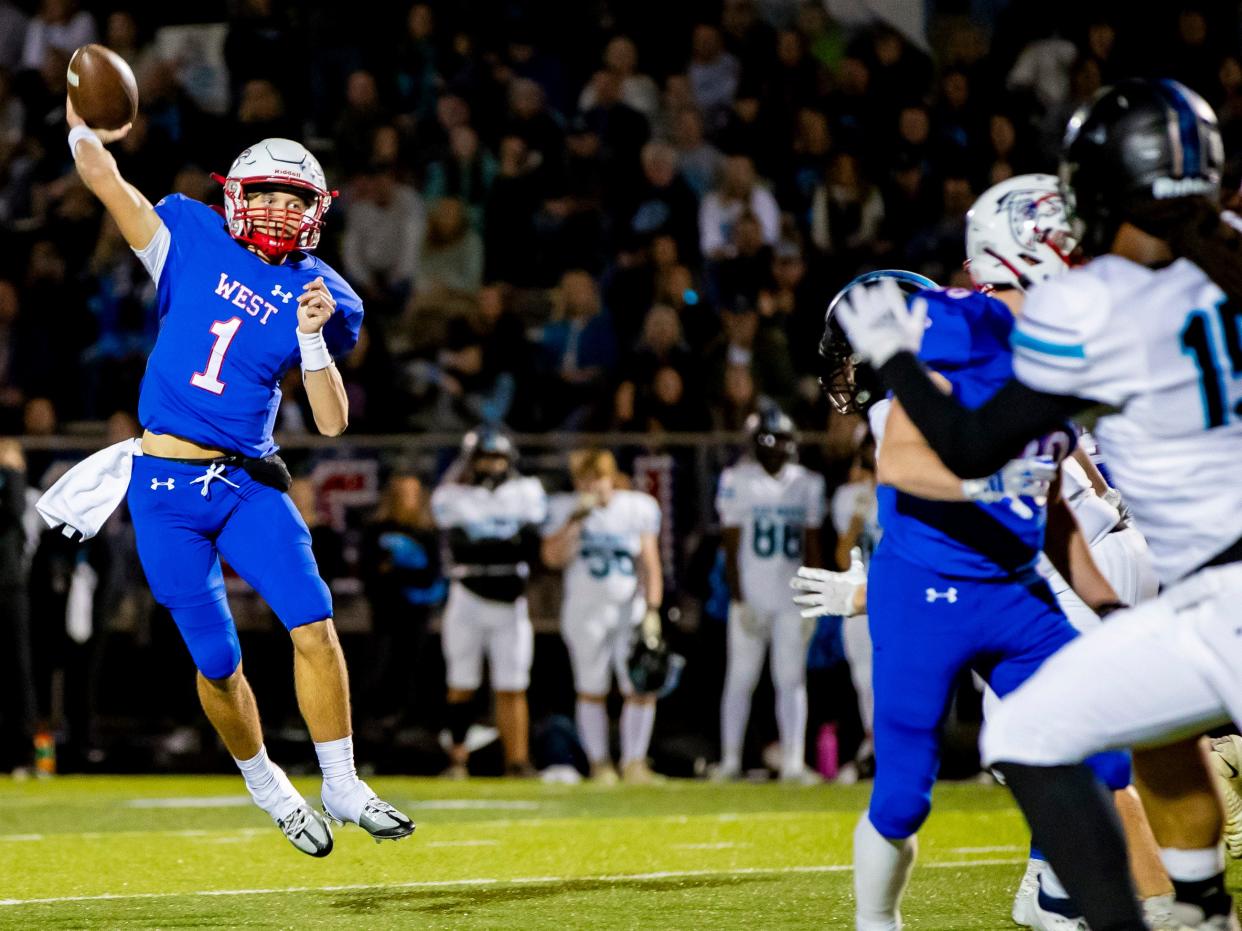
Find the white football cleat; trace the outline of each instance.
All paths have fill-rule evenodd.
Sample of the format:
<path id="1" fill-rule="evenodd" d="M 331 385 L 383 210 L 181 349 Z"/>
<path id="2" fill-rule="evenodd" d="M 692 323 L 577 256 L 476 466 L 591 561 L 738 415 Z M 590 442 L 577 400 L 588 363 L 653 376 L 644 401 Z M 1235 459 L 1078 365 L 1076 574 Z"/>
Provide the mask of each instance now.
<path id="1" fill-rule="evenodd" d="M 300 851 L 314 857 L 324 857 L 331 853 L 334 845 L 333 834 L 327 821 L 304 802 L 284 818 L 273 818 L 291 844 Z"/>
<path id="2" fill-rule="evenodd" d="M 1196 904 L 1175 900 L 1169 908 L 1174 921 L 1174 928 L 1188 928 L 1192 931 L 1239 931 L 1239 923 L 1237 917 L 1231 914 L 1217 914 L 1210 917 L 1205 916 L 1203 908 Z"/>
<path id="3" fill-rule="evenodd" d="M 1034 910 L 1039 890 L 1039 877 L 1046 865 L 1046 861 L 1032 858 L 1028 860 L 1026 869 L 1015 895 L 1012 907 L 1011 916 L 1014 923 L 1024 927 L 1034 927 Z"/>
<path id="4" fill-rule="evenodd" d="M 1038 931 L 1091 931 L 1083 917 L 1069 917 L 1042 908 L 1036 896 L 1031 913 L 1032 923 L 1030 927 Z"/>
<path id="5" fill-rule="evenodd" d="M 1213 739 L 1209 756 L 1211 767 L 1218 778 L 1226 815 L 1223 836 L 1228 854 L 1235 859 L 1242 859 L 1242 737 L 1236 734 Z"/>
<path id="6" fill-rule="evenodd" d="M 1058 902 L 1069 904 L 1069 899 L 1056 899 L 1049 896 L 1042 889 L 1043 882 L 1038 880 L 1036 894 L 1031 903 L 1030 916 L 1032 920 L 1029 926 L 1037 931 L 1091 931 L 1083 917 L 1065 915 L 1053 910 L 1052 904 Z"/>
<path id="7" fill-rule="evenodd" d="M 1166 895 L 1148 897 L 1141 901 L 1144 921 L 1152 931 L 1196 931 L 1185 924 L 1174 915 L 1175 896 L 1171 893 Z"/>
<path id="8" fill-rule="evenodd" d="M 352 792 L 337 794 L 331 792 L 325 782 L 321 792 L 321 800 L 325 816 L 340 824 L 348 822 L 357 824 L 377 841 L 402 839 L 414 833 L 415 825 L 406 815 L 388 803 L 378 798 L 365 782 L 358 780 Z"/>

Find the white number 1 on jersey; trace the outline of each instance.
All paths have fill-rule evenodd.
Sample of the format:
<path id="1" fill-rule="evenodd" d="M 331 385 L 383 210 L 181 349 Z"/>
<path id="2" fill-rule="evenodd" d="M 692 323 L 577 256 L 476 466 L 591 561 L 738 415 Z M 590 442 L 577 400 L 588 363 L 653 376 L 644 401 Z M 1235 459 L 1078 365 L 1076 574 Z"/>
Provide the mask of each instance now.
<path id="1" fill-rule="evenodd" d="M 221 395 L 226 385 L 219 378 L 227 351 L 242 322 L 240 318 L 235 317 L 227 321 L 218 321 L 213 323 L 209 331 L 216 336 L 205 371 L 195 373 L 189 381 L 192 385 L 217 395 Z"/>

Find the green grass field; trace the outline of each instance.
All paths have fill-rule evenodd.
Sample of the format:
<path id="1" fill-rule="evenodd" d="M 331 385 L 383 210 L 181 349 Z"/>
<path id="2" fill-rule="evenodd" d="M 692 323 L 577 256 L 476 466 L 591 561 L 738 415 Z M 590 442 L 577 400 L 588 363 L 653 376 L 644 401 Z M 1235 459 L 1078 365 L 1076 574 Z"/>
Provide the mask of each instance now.
<path id="1" fill-rule="evenodd" d="M 65 777 L 50 781 L 0 781 L 0 928 L 78 929 L 215 928 L 486 929 L 682 929 L 852 928 L 850 853 L 852 831 L 870 787 L 800 787 L 675 782 L 657 788 L 548 786 L 532 781 L 477 780 L 461 783 L 421 779 L 376 778 L 372 787 L 413 814 L 420 827 L 412 839 L 379 845 L 353 826 L 338 829 L 336 849 L 328 859 L 314 860 L 296 852 L 245 796 L 240 779 L 227 777 Z M 1010 930 L 1009 901 L 1025 861 L 1026 831 L 1003 788 L 961 783 L 939 786 L 933 816 L 920 834 L 920 862 L 905 903 L 906 928 L 940 931 Z M 294 780 L 310 798 L 318 781 Z"/>
<path id="2" fill-rule="evenodd" d="M 0 782 L 0 928 L 557 928 L 852 928 L 850 856 L 851 834 L 869 787 L 802 787 L 676 782 L 656 788 L 550 786 L 524 781 L 475 780 L 466 783 L 394 778 L 371 779 L 374 789 L 412 813 L 420 827 L 411 840 L 378 845 L 354 826 L 338 829 L 336 850 L 323 861 L 299 855 L 246 799 L 240 779 L 225 777 L 66 777 L 48 781 Z M 908 929 L 1011 929 L 1007 908 L 1025 858 L 1026 829 L 1002 788 L 950 783 L 938 789 L 936 810 L 922 833 L 920 862 L 905 907 Z M 308 797 L 317 792 L 318 781 L 296 781 Z"/>

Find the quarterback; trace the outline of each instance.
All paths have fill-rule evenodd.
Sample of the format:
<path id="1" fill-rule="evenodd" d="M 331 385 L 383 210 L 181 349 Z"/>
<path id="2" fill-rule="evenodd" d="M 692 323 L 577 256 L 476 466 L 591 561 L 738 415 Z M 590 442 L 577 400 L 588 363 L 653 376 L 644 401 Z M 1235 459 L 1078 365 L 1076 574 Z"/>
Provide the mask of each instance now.
<path id="1" fill-rule="evenodd" d="M 281 396 L 278 385 L 286 370 L 300 364 L 316 424 L 322 434 L 339 435 L 347 426 L 348 401 L 332 356 L 349 352 L 357 339 L 363 313 L 361 300 L 336 272 L 312 255 L 332 196 L 317 160 L 299 142 L 265 138 L 237 156 L 224 182 L 224 212 L 174 194 L 153 206 L 121 174 L 104 144 L 120 140 L 129 130 L 89 130 L 67 102 L 70 146 L 80 178 L 103 204 L 157 285 L 160 333 L 147 365 L 138 403 L 144 434 L 134 455 L 127 495 L 140 558 L 155 599 L 170 611 L 198 669 L 197 685 L 202 707 L 241 771 L 254 802 L 271 817 L 294 846 L 311 856 L 326 856 L 333 848 L 332 830 L 266 754 L 256 702 L 244 673 L 236 629 L 226 601 L 221 555 L 268 603 L 292 636 L 297 697 L 323 772 L 322 805 L 329 819 L 356 823 L 377 839 L 403 839 L 415 829 L 409 818 L 375 796 L 354 768 L 346 666 L 333 625 L 331 594 L 317 572 L 308 529 L 286 494 L 290 477 L 276 453 L 272 430 Z"/>

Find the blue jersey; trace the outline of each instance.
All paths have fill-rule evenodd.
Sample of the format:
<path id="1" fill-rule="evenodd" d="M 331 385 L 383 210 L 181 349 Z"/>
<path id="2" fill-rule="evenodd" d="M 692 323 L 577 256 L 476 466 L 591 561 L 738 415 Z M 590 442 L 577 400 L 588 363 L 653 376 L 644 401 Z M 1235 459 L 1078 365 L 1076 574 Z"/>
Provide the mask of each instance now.
<path id="1" fill-rule="evenodd" d="M 141 426 L 155 433 L 174 435 L 208 447 L 262 458 L 276 450 L 272 432 L 281 396 L 279 384 L 286 371 L 301 360 L 297 338 L 297 299 L 306 284 L 321 276 L 337 304 L 322 333 L 334 357 L 350 352 L 357 340 L 363 315 L 362 300 L 334 270 L 312 254 L 280 265 L 269 264 L 229 236 L 223 217 L 206 205 L 175 194 L 164 198 L 155 208 L 170 236 L 166 257 L 154 271 L 161 328 L 144 376 L 138 401 Z"/>
<path id="2" fill-rule="evenodd" d="M 880 546 L 910 562 L 930 568 L 941 575 L 969 578 L 1000 578 L 1032 570 L 1043 545 L 1046 512 L 1032 498 L 1023 498 L 1020 504 L 1007 500 L 994 503 L 928 501 L 883 485 L 877 491 L 879 517 L 884 533 Z M 928 305 L 928 322 L 918 358 L 928 367 L 950 381 L 954 395 L 964 406 L 976 409 L 1012 377 L 1010 335 L 1014 326 L 1014 315 L 1001 301 L 977 292 L 954 289 L 921 292 Z M 1023 455 L 1049 454 L 1059 461 L 1074 448 L 1074 434 L 1068 426 L 1028 445 Z"/>

